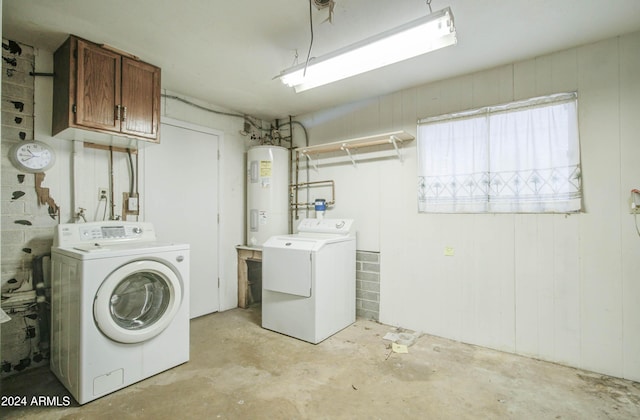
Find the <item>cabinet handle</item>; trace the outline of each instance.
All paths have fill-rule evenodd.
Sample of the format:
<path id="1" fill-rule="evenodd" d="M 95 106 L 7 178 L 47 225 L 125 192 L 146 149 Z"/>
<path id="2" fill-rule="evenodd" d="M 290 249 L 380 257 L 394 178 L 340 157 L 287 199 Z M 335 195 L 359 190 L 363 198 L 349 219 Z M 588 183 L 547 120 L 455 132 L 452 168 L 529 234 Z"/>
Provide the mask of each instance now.
<path id="1" fill-rule="evenodd" d="M 122 121 L 124 122 L 126 120 L 127 112 L 127 107 L 125 106 L 124 105 L 123 110 Z"/>
<path id="2" fill-rule="evenodd" d="M 121 105 L 116 105 L 115 115 L 115 119 L 116 121 L 120 120 L 120 115 Z"/>

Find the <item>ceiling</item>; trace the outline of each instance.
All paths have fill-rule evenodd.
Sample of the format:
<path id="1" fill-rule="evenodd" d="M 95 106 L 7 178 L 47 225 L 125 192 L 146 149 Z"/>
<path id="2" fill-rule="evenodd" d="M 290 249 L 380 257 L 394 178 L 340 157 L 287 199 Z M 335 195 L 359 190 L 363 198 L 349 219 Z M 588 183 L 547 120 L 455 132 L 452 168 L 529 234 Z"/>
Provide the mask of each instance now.
<path id="1" fill-rule="evenodd" d="M 450 6 L 454 15 L 458 37 L 457 45 L 345 80 L 297 94 L 274 77 L 294 63 L 297 50 L 299 63 L 305 61 L 310 41 L 309 4 L 307 0 L 40 0 L 3 0 L 3 37 L 53 52 L 71 33 L 98 43 L 104 43 L 128 52 L 162 68 L 162 87 L 176 93 L 202 100 L 228 110 L 268 120 L 306 113 L 450 77 L 521 60 L 626 33 L 640 30 L 640 0 L 611 0 L 607 2 L 582 0 L 432 0 L 431 6 L 434 11 Z M 329 9 L 312 8 L 314 40 L 311 56 L 318 56 L 427 14 L 429 9 L 425 0 L 336 0 L 332 22 L 326 22 Z"/>

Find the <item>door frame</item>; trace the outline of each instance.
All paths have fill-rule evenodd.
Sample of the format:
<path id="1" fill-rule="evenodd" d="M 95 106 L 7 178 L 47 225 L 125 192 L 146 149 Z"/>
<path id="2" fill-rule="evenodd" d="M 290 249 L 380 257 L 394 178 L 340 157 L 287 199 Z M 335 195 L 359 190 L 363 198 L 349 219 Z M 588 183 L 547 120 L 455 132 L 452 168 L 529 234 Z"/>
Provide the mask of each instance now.
<path id="1" fill-rule="evenodd" d="M 218 160 L 216 178 L 216 212 L 218 216 L 217 225 L 216 249 L 217 253 L 216 257 L 218 263 L 216 276 L 218 280 L 217 313 L 220 309 L 221 305 L 221 294 L 222 288 L 221 279 L 221 275 L 223 271 L 223 262 L 220 257 L 221 253 L 221 232 L 224 220 L 221 213 L 221 186 L 220 182 L 221 176 L 221 159 L 223 152 L 223 146 L 224 132 L 220 130 L 215 129 L 161 115 L 159 125 L 160 144 L 154 145 L 150 145 L 146 147 L 162 147 L 162 125 L 169 125 L 174 127 L 188 130 L 209 135 L 217 136 L 218 140 L 217 150 L 218 152 Z"/>

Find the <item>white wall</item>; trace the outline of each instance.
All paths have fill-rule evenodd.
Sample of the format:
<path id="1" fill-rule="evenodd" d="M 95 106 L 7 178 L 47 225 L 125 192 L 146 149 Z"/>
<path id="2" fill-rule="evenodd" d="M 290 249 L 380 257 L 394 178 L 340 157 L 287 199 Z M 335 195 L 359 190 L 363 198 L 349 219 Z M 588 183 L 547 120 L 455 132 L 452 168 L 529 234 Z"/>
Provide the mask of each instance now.
<path id="1" fill-rule="evenodd" d="M 566 364 L 612 375 L 640 381 L 640 242 L 629 209 L 629 191 L 640 186 L 640 117 L 640 32 L 592 44 L 323 111 L 296 117 L 308 128 L 312 145 L 379 132 L 403 129 L 415 135 L 418 118 L 557 92 L 578 90 L 585 212 L 575 215 L 488 214 L 484 215 L 417 214 L 417 181 L 415 141 L 404 147 L 404 163 L 392 158 L 363 160 L 355 167 L 342 157 L 342 164 L 320 165 L 318 171 L 310 170 L 312 180 L 335 179 L 337 204 L 330 215 L 355 217 L 358 223 L 358 248 L 381 252 L 381 298 L 380 321 L 453 339 Z M 444 247 L 454 247 L 455 256 L 444 256 Z"/>

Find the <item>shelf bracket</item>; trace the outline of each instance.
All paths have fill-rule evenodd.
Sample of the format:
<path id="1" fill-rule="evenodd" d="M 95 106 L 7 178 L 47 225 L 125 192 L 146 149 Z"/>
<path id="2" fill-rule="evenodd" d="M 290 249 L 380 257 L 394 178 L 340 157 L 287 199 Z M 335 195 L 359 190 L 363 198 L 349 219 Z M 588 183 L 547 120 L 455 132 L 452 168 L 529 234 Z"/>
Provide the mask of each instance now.
<path id="1" fill-rule="evenodd" d="M 351 161 L 355 168 L 356 165 L 356 162 L 349 149 L 347 144 L 345 142 L 343 145 L 342 143 L 341 150 L 342 150 L 346 152 Z"/>
<path id="2" fill-rule="evenodd" d="M 397 137 L 392 135 L 389 140 L 393 145 L 397 154 L 398 158 L 401 161 L 399 162 L 403 162 L 403 160 L 400 149 L 399 148 L 397 143 L 402 141 L 398 138 Z"/>
<path id="3" fill-rule="evenodd" d="M 303 152 L 303 155 L 308 159 L 308 163 L 309 163 L 313 166 L 316 171 L 318 171 L 318 168 L 317 163 L 313 162 L 313 161 L 309 154 L 305 152 Z"/>

